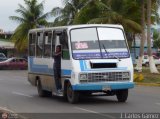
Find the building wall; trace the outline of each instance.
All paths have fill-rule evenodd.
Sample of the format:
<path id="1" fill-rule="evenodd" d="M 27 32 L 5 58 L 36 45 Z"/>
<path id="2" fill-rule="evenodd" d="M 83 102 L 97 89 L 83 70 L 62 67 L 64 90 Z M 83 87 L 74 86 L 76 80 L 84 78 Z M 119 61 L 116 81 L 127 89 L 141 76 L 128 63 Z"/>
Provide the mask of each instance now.
<path id="1" fill-rule="evenodd" d="M 3 29 L 0 29 L 0 34 L 4 33 Z"/>

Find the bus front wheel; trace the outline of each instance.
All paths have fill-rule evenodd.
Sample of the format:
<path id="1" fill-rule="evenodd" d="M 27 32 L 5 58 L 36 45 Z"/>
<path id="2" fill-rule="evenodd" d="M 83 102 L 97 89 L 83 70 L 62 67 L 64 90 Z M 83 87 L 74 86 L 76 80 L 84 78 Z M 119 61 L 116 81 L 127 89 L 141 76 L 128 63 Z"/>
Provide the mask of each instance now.
<path id="1" fill-rule="evenodd" d="M 73 104 L 78 102 L 79 98 L 79 92 L 75 91 L 74 92 L 70 83 L 68 83 L 67 86 L 67 98 L 69 102 Z"/>
<path id="2" fill-rule="evenodd" d="M 126 101 L 128 97 L 128 89 L 123 89 L 125 90 L 118 90 L 116 93 L 116 97 L 117 95 L 118 102 L 126 102 Z"/>

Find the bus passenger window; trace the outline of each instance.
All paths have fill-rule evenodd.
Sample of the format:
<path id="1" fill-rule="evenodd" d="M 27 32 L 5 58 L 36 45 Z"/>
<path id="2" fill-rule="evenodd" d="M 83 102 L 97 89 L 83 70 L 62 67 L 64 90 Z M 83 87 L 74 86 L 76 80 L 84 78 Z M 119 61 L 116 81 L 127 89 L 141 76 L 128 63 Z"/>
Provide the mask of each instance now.
<path id="1" fill-rule="evenodd" d="M 41 32 L 42 33 L 37 33 L 37 43 L 36 52 L 37 50 L 36 55 L 38 57 L 42 57 L 43 47 L 43 33 Z"/>
<path id="2" fill-rule="evenodd" d="M 35 33 L 33 34 L 29 34 L 29 56 L 35 56 L 35 49 L 36 45 L 35 44 L 36 38 L 36 34 Z"/>
<path id="3" fill-rule="evenodd" d="M 51 52 L 53 58 L 55 51 L 55 45 L 56 41 L 55 43 L 56 39 L 56 35 L 54 31 L 53 34 L 51 41 L 52 39 L 52 51 Z"/>
<path id="4" fill-rule="evenodd" d="M 47 32 L 49 33 L 45 33 L 44 42 L 44 57 L 50 57 L 51 55 L 51 42 L 52 36 L 52 32 Z"/>
<path id="5" fill-rule="evenodd" d="M 64 59 L 69 60 L 70 59 L 69 50 L 70 49 L 62 49 L 62 59 Z"/>
<path id="6" fill-rule="evenodd" d="M 68 41 L 67 33 L 66 32 L 62 32 L 64 33 L 60 36 L 60 41 L 62 45 L 62 59 L 69 60 L 70 58 L 69 52 Z"/>

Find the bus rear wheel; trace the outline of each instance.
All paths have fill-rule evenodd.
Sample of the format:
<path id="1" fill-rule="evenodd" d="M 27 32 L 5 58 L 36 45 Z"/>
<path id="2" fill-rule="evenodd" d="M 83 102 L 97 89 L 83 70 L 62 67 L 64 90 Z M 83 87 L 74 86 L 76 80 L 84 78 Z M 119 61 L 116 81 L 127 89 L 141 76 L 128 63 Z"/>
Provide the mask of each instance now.
<path id="1" fill-rule="evenodd" d="M 67 98 L 69 102 L 73 104 L 78 102 L 79 98 L 79 92 L 75 91 L 74 92 L 70 83 L 68 83 L 67 86 Z"/>
<path id="2" fill-rule="evenodd" d="M 128 89 L 123 89 L 125 90 L 118 90 L 116 93 L 116 97 L 117 95 L 118 102 L 126 102 L 126 101 L 128 97 Z"/>
<path id="3" fill-rule="evenodd" d="M 41 97 L 51 97 L 52 96 L 52 92 L 43 90 L 42 88 L 41 81 L 39 80 L 37 80 L 37 85 L 38 95 Z"/>

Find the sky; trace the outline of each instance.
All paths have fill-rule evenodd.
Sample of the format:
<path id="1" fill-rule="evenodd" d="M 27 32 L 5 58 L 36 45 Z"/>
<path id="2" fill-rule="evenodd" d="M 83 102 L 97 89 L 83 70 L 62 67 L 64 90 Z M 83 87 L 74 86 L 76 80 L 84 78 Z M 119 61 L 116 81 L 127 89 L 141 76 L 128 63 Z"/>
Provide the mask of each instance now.
<path id="1" fill-rule="evenodd" d="M 19 24 L 15 21 L 10 20 L 9 17 L 10 16 L 15 16 L 19 15 L 14 11 L 18 8 L 18 4 L 20 4 L 24 5 L 24 0 L 0 0 L 0 29 L 2 29 L 6 32 L 10 31 L 14 31 L 15 29 L 18 25 Z M 62 6 L 62 0 L 44 0 L 45 1 L 44 8 L 44 13 L 47 12 L 51 11 L 54 7 L 58 6 Z M 41 2 L 42 0 L 38 0 L 38 2 Z M 160 14 L 160 10 L 159 8 L 159 12 Z"/>
<path id="2" fill-rule="evenodd" d="M 18 8 L 18 4 L 23 4 L 21 5 L 25 6 L 24 3 L 24 1 L 22 0 L 0 0 L 0 29 L 2 29 L 6 32 L 10 31 L 14 31 L 15 29 L 18 25 L 19 24 L 15 21 L 9 19 L 9 16 L 18 16 L 18 14 L 14 11 Z M 54 7 L 58 6 L 62 6 L 62 0 L 44 0 L 45 1 L 44 8 L 44 13 L 47 12 L 51 11 Z M 41 2 L 42 0 L 38 0 L 38 2 Z"/>

